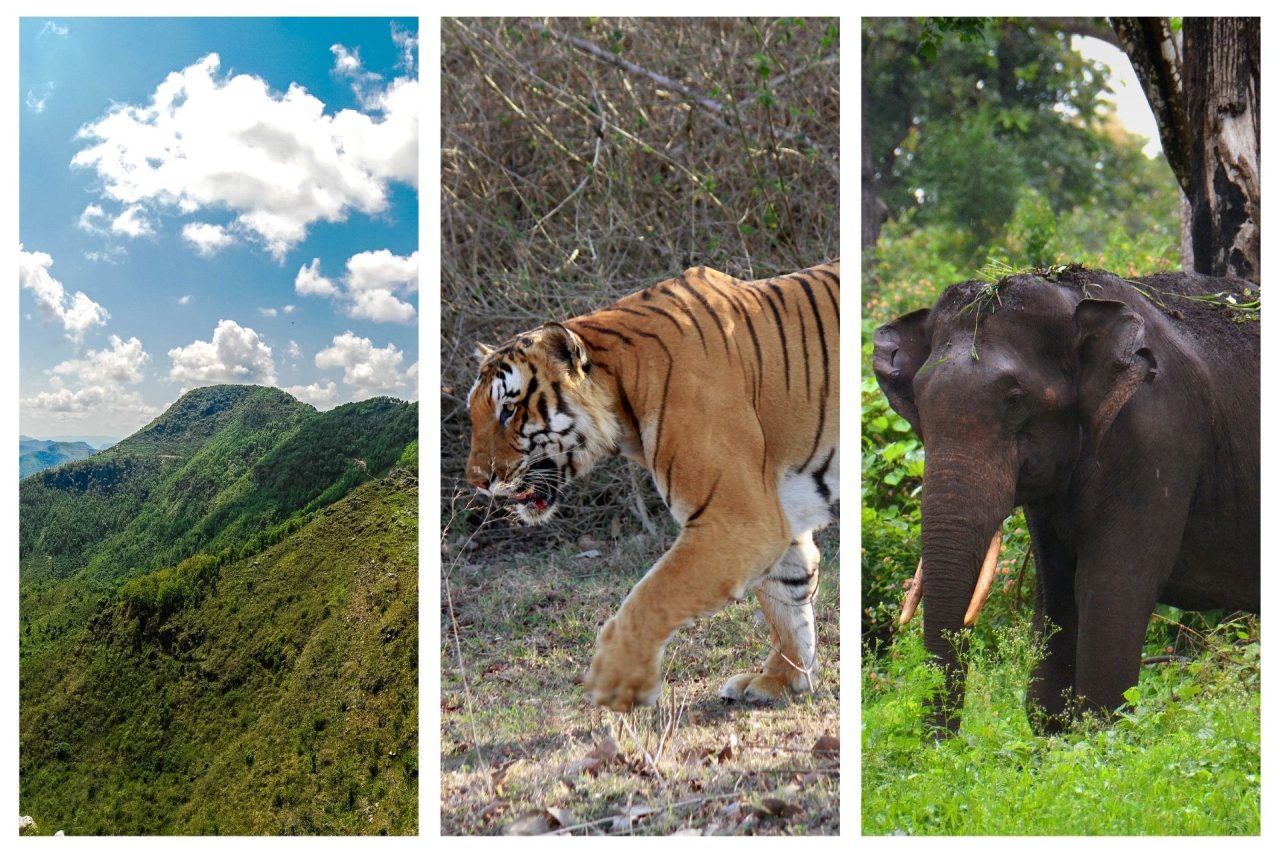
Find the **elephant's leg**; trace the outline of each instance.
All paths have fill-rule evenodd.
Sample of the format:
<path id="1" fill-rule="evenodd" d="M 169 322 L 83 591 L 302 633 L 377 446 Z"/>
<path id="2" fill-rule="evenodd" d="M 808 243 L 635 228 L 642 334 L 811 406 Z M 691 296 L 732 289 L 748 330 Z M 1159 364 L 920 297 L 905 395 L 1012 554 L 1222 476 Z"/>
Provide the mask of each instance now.
<path id="1" fill-rule="evenodd" d="M 726 699 L 752 701 L 770 701 L 782 697 L 788 692 L 812 691 L 814 684 L 813 670 L 816 650 L 816 637 L 812 601 L 817 589 L 820 554 L 813 542 L 811 533 L 806 533 L 794 541 L 754 591 L 769 628 L 771 651 L 764 663 L 763 672 L 736 674 L 722 685 L 720 695 Z"/>
<path id="2" fill-rule="evenodd" d="M 1144 536 L 1139 543 L 1131 533 L 1105 537 L 1082 550 L 1076 577 L 1075 595 L 1078 617 L 1075 689 L 1085 709 L 1108 714 L 1123 705 L 1123 692 L 1138 682 L 1141 653 L 1148 623 L 1159 593 L 1172 570 L 1181 536 L 1179 530 Z"/>
<path id="3" fill-rule="evenodd" d="M 1062 730 L 1069 723 L 1072 712 L 1071 701 L 1074 689 L 1077 642 L 1077 623 L 1074 590 L 1075 555 L 1029 510 L 1027 515 L 1036 561 L 1036 602 L 1033 624 L 1036 637 L 1044 642 L 1044 654 L 1032 674 L 1027 690 L 1027 714 L 1032 727 L 1038 734 L 1051 734 Z"/>

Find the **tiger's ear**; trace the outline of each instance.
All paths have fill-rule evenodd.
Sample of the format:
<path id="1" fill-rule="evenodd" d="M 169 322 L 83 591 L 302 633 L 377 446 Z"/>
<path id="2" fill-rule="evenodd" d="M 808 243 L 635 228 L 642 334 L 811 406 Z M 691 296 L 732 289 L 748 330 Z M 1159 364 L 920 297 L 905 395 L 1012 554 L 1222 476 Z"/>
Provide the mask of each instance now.
<path id="1" fill-rule="evenodd" d="M 477 342 L 473 351 L 473 357 L 477 363 L 482 363 L 497 349 L 481 342 Z"/>
<path id="2" fill-rule="evenodd" d="M 577 371 L 584 375 L 590 370 L 590 359 L 585 345 L 579 336 L 559 322 L 547 322 L 542 327 L 542 341 L 547 347 L 549 352 L 565 365 L 570 372 Z"/>

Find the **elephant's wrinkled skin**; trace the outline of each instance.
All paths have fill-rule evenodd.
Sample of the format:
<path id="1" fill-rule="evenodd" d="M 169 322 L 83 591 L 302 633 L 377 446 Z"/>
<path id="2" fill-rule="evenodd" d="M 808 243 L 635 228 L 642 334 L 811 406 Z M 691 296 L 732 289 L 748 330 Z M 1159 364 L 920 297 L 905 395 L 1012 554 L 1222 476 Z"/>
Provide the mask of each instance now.
<path id="1" fill-rule="evenodd" d="M 925 644 L 946 671 L 948 688 L 934 705 L 932 721 L 944 733 L 959 727 L 965 677 L 949 636 L 959 632 L 990 537 L 1015 506 L 1023 506 L 1038 570 L 1035 627 L 1042 636 L 1051 623 L 1045 658 L 1033 675 L 1027 694 L 1029 717 L 1038 731 L 1057 731 L 1081 708 L 1108 712 L 1122 704 L 1124 690 L 1137 683 L 1145 628 L 1157 602 L 1184 608 L 1259 611 L 1259 323 L 1219 305 L 1193 300 L 1187 296 L 1226 293 L 1245 303 L 1247 281 L 1171 273 L 1127 282 L 1107 273 L 1070 268 L 1055 282 L 1032 276 L 1011 276 L 994 289 L 978 281 L 952 286 L 933 307 L 906 315 L 876 330 L 874 360 L 878 380 L 894 409 L 912 424 L 926 448 L 922 543 Z"/>

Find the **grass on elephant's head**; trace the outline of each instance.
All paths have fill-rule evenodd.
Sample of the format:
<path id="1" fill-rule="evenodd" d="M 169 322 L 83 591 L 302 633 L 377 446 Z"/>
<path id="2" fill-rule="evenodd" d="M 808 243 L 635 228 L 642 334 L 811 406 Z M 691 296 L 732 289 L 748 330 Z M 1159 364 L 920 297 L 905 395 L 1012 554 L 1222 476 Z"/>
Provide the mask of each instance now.
<path id="1" fill-rule="evenodd" d="M 441 826 L 446 835 L 569 831 L 578 834 L 833 834 L 839 831 L 839 755 L 815 754 L 813 747 L 823 735 L 839 736 L 838 539 L 820 536 L 824 576 L 815 605 L 818 620 L 819 658 L 816 693 L 770 707 L 754 709 L 720 703 L 718 688 L 726 676 L 757 667 L 767 652 L 768 628 L 756 622 L 754 599 L 737 603 L 678 632 L 667 648 L 662 696 L 657 707 L 621 715 L 590 706 L 580 682 L 592 655 L 598 625 L 615 612 L 627 592 L 671 542 L 665 533 L 531 550 L 450 548 L 444 560 L 441 666 Z M 591 549 L 600 556 L 578 556 Z"/>
<path id="2" fill-rule="evenodd" d="M 1016 835 L 1246 835 L 1259 833 L 1260 708 L 1257 624 L 1254 620 L 1227 625 L 1206 638 L 1199 653 L 1186 661 L 1143 667 L 1140 684 L 1127 694 L 1131 703 L 1108 725 L 1086 720 L 1062 736 L 1033 736 L 1023 710 L 1025 688 L 1037 651 L 1026 625 L 1001 631 L 983 648 L 971 648 L 968 689 L 960 734 L 937 744 L 922 731 L 925 703 L 941 679 L 928 663 L 918 628 L 899 635 L 886 653 L 864 660 L 862 724 L 862 830 L 863 834 Z"/>

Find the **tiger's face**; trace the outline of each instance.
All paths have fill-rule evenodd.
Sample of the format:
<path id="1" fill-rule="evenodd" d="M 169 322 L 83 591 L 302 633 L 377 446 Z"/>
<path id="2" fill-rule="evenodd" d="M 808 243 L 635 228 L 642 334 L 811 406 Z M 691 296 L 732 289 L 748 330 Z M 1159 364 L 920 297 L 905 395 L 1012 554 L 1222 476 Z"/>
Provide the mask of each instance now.
<path id="1" fill-rule="evenodd" d="M 591 375 L 591 364 L 584 344 L 572 331 L 555 322 L 541 328 L 516 337 L 495 350 L 481 345 L 477 350 L 482 359 L 478 377 L 469 394 L 468 403 L 472 428 L 471 448 L 467 466 L 467 480 L 483 493 L 512 500 L 519 519 L 528 524 L 543 523 L 553 515 L 565 486 L 616 447 L 618 425 Z"/>

